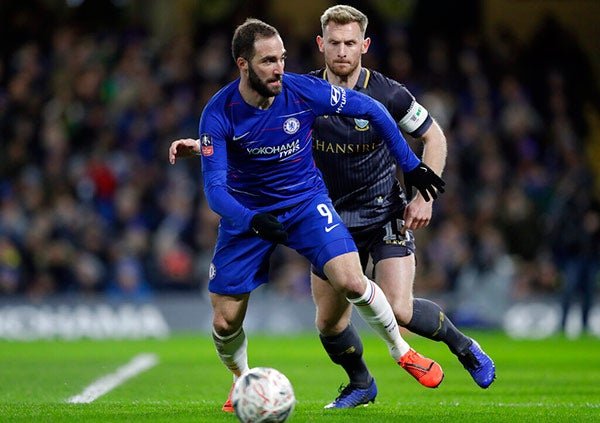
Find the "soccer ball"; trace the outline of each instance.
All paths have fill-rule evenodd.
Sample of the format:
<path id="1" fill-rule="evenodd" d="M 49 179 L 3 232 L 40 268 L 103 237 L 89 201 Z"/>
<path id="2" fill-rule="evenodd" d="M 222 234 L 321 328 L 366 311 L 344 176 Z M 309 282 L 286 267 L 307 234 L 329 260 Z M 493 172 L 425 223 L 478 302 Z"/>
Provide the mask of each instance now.
<path id="1" fill-rule="evenodd" d="M 239 421 L 246 423 L 271 422 L 284 422 L 290 417 L 295 405 L 295 397 L 292 386 L 288 378 L 276 369 L 265 367 L 256 367 L 243 374 L 236 382 L 231 395 L 232 404 Z"/>

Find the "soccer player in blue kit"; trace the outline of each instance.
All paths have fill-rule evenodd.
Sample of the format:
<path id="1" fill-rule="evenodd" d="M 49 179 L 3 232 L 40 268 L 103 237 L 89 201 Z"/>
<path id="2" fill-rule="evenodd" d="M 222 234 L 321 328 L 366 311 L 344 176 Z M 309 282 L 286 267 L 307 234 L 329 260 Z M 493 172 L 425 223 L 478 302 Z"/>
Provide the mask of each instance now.
<path id="1" fill-rule="evenodd" d="M 481 388 L 488 388 L 495 378 L 495 365 L 475 341 L 458 330 L 437 304 L 426 299 L 413 297 L 412 291 L 416 265 L 413 230 L 427 226 L 431 218 L 433 202 L 419 192 L 409 203 L 397 179 L 395 161 L 386 144 L 373 129 L 370 121 L 338 116 L 318 117 L 313 126 L 313 155 L 325 181 L 334 206 L 355 240 L 364 270 L 370 257 L 374 267 L 374 281 L 381 287 L 392 306 L 398 323 L 412 332 L 447 345 Z M 387 108 L 403 130 L 424 143 L 423 159 L 438 175 L 442 173 L 446 158 L 446 141 L 441 128 L 403 85 L 361 65 L 361 56 L 369 49 L 370 39 L 364 36 L 369 19 L 361 12 L 351 6 L 335 5 L 326 10 L 321 17 L 322 35 L 317 37 L 317 44 L 325 59 L 325 68 L 311 73 L 334 84 L 359 91 L 378 100 Z M 313 266 L 311 285 L 317 309 L 317 325 L 322 343 L 333 362 L 343 366 L 351 381 L 327 408 L 350 408 L 373 401 L 377 393 L 376 384 L 362 357 L 362 341 L 350 321 L 352 307 L 326 281 L 322 272 Z"/>
<path id="2" fill-rule="evenodd" d="M 355 305 L 361 316 L 386 343 L 393 359 L 423 385 L 435 388 L 443 380 L 443 372 L 438 364 L 414 351 L 401 336 L 392 310 L 383 292 L 363 274 L 355 242 L 333 207 L 312 155 L 311 127 L 317 116 L 341 114 L 366 119 L 381 135 L 405 174 L 405 179 L 425 195 L 437 197 L 437 191 L 443 192 L 444 182 L 412 152 L 386 109 L 379 103 L 360 93 L 331 85 L 322 79 L 304 75 L 284 74 L 286 50 L 276 29 L 260 20 L 250 19 L 236 29 L 232 43 L 232 53 L 241 77 L 222 88 L 208 103 L 201 114 L 199 143 L 189 139 L 174 141 L 169 148 L 169 159 L 172 164 L 179 157 L 187 157 L 199 151 L 202 159 L 204 190 L 209 206 L 222 217 L 209 276 L 209 289 L 213 313 L 213 338 L 219 358 L 236 378 L 248 369 L 247 340 L 243 330 L 243 323 L 251 291 L 268 280 L 269 259 L 278 242 L 294 249 L 307 258 L 314 267 L 326 277 L 336 293 Z M 232 411 L 229 399 L 222 409 Z"/>

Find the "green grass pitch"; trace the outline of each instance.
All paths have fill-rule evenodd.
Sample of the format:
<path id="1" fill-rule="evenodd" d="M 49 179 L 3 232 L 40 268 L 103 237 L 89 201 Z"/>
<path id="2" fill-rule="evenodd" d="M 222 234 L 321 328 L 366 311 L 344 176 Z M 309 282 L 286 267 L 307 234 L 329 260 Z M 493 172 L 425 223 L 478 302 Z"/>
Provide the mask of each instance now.
<path id="1" fill-rule="evenodd" d="M 487 391 L 478 388 L 445 345 L 409 334 L 404 337 L 418 351 L 438 361 L 445 370 L 445 379 L 438 389 L 424 388 L 392 361 L 383 342 L 368 332 L 363 334 L 366 360 L 378 382 L 379 394 L 374 405 L 351 410 L 323 410 L 323 405 L 336 397 L 338 386 L 346 380 L 343 370 L 330 363 L 314 333 L 284 337 L 249 334 L 250 365 L 275 367 L 287 375 L 293 384 L 298 402 L 290 422 L 538 422 L 600 422 L 600 339 L 588 337 L 575 340 L 558 337 L 542 340 L 512 340 L 498 332 L 470 332 L 497 363 L 497 380 Z M 237 422 L 235 416 L 219 411 L 231 385 L 231 377 L 216 356 L 209 336 L 177 335 L 164 340 L 116 341 L 64 341 L 0 342 L 0 422 Z M 67 403 L 67 399 L 80 393 L 97 379 L 113 372 L 141 353 L 155 354 L 159 362 L 89 403 L 79 404 Z"/>

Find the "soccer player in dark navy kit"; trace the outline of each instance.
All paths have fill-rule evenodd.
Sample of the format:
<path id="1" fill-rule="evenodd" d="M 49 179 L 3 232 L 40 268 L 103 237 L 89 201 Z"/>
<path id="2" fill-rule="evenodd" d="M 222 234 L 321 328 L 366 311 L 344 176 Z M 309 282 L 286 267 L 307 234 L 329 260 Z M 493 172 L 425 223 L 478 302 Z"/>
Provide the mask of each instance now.
<path id="1" fill-rule="evenodd" d="M 381 135 L 408 179 L 426 195 L 437 196 L 437 190 L 443 191 L 444 182 L 411 151 L 391 116 L 381 104 L 358 92 L 331 85 L 322 79 L 304 75 L 284 74 L 285 48 L 276 29 L 256 19 L 250 19 L 236 29 L 232 44 L 232 52 L 241 77 L 220 90 L 207 104 L 200 119 L 199 140 L 177 140 L 169 148 L 169 161 L 174 164 L 176 157 L 187 157 L 197 152 L 201 153 L 205 196 L 210 206 L 221 218 L 216 246 L 210 269 L 209 291 L 213 310 L 213 338 L 219 358 L 236 377 L 248 370 L 247 343 L 243 323 L 251 291 L 268 280 L 269 257 L 279 242 L 305 256 L 318 271 L 325 275 L 336 293 L 355 305 L 363 318 L 386 343 L 393 359 L 424 386 L 435 387 L 444 379 L 439 365 L 415 352 L 401 337 L 393 312 L 381 289 L 363 275 L 355 243 L 333 206 L 312 156 L 311 128 L 317 116 L 341 114 L 366 119 Z M 229 399 L 223 410 L 233 411 Z"/>
<path id="2" fill-rule="evenodd" d="M 370 256 L 374 266 L 375 282 L 381 287 L 391 304 L 398 323 L 413 332 L 433 340 L 445 342 L 481 388 L 487 388 L 495 379 L 495 365 L 475 341 L 459 332 L 437 304 L 422 298 L 414 298 L 412 293 L 415 267 L 413 230 L 427 226 L 431 218 L 433 202 L 420 193 L 408 201 L 396 177 L 396 163 L 389 149 L 368 120 L 337 116 L 318 117 L 313 126 L 313 154 L 323 176 L 336 210 L 349 229 L 357 245 L 364 270 Z M 350 6 L 338 5 L 327 9 L 321 17 L 323 35 L 317 37 L 317 44 L 325 59 L 326 67 L 312 74 L 337 85 L 369 95 L 382 103 L 406 133 L 424 142 L 423 161 L 439 174 L 443 171 L 446 158 L 446 140 L 440 127 L 404 86 L 378 73 L 361 66 L 361 56 L 369 49 L 370 39 L 364 37 L 368 21 L 363 13 Z M 362 342 L 350 322 L 351 308 L 347 301 L 326 282 L 324 273 L 313 267 L 311 286 L 317 307 L 317 323 L 322 343 L 333 361 L 343 367 L 351 381 L 327 408 L 350 408 L 373 401 L 377 393 L 376 385 L 362 358 Z"/>

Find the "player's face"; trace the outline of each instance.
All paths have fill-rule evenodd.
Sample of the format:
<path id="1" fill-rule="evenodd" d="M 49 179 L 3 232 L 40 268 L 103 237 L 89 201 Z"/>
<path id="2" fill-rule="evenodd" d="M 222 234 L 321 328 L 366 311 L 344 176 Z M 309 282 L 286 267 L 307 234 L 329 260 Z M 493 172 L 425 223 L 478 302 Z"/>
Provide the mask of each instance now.
<path id="1" fill-rule="evenodd" d="M 284 73 L 284 65 L 286 56 L 286 52 L 281 39 L 278 35 L 274 37 L 258 39 L 255 43 L 255 53 L 251 61 L 248 62 L 248 79 L 250 87 L 263 97 L 272 97 L 278 95 L 282 89 L 282 76 Z"/>
<path id="2" fill-rule="evenodd" d="M 331 22 L 325 27 L 322 37 L 317 37 L 317 42 L 320 50 L 324 55 L 326 66 L 331 72 L 340 77 L 345 77 L 354 73 L 361 63 L 361 55 L 367 52 L 370 42 L 369 38 L 363 39 L 358 23 L 354 22 L 342 25 Z"/>

